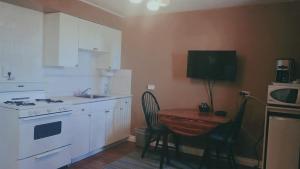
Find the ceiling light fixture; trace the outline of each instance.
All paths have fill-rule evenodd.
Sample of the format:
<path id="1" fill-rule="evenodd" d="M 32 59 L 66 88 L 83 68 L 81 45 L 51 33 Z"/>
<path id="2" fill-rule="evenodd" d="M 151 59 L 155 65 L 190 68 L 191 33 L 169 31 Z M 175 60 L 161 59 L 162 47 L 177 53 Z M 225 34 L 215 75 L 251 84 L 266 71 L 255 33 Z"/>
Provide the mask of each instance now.
<path id="1" fill-rule="evenodd" d="M 160 6 L 165 7 L 169 5 L 170 4 L 170 0 L 160 0 Z"/>
<path id="2" fill-rule="evenodd" d="M 144 0 L 128 0 L 132 3 L 138 4 L 142 2 Z"/>
<path id="3" fill-rule="evenodd" d="M 148 10 L 152 11 L 156 11 L 160 9 L 160 7 L 165 7 L 169 5 L 171 0 L 148 0 L 147 5 Z M 128 0 L 132 3 L 133 3 L 137 4 L 142 2 L 144 0 Z"/>
<path id="4" fill-rule="evenodd" d="M 160 6 L 160 4 L 159 0 L 149 0 L 147 4 L 147 8 L 152 11 L 156 11 L 159 10 Z"/>

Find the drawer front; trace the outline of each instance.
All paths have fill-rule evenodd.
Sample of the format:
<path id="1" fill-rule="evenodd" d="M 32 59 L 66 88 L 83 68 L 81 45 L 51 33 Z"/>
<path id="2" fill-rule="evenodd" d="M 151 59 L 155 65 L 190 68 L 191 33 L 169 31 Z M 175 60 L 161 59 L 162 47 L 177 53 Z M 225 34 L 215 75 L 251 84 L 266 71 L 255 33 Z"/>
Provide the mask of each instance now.
<path id="1" fill-rule="evenodd" d="M 96 102 L 92 104 L 92 109 L 95 111 L 93 112 L 102 111 L 112 111 L 114 106 L 116 102 L 116 100 L 108 100 L 104 101 Z"/>
<path id="2" fill-rule="evenodd" d="M 70 150 L 69 146 L 61 148 L 58 149 L 34 156 L 33 157 L 18 161 L 19 169 L 56 169 L 70 164 L 71 162 Z"/>

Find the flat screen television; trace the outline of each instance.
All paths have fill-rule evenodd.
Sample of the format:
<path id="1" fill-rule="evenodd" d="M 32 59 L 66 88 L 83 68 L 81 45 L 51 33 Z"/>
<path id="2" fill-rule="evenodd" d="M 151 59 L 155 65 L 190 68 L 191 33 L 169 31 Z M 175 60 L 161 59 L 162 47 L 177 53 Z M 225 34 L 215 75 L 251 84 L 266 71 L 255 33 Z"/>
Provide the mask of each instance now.
<path id="1" fill-rule="evenodd" d="M 237 60 L 236 51 L 209 51 L 193 50 L 189 50 L 188 53 L 187 75 L 187 77 L 199 79 L 216 80 L 234 81 L 236 77 L 237 67 Z"/>

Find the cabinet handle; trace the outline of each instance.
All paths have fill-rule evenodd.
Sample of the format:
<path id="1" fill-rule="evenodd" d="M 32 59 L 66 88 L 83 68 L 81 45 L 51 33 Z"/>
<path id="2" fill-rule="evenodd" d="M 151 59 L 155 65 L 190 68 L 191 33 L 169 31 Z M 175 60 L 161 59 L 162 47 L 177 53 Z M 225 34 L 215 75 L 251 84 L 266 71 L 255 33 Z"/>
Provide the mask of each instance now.
<path id="1" fill-rule="evenodd" d="M 81 109 L 81 111 L 85 111 L 85 109 Z"/>
<path id="2" fill-rule="evenodd" d="M 106 109 L 105 113 L 109 113 L 111 111 L 107 110 Z"/>
<path id="3" fill-rule="evenodd" d="M 89 117 L 91 117 L 91 114 L 88 114 Z"/>

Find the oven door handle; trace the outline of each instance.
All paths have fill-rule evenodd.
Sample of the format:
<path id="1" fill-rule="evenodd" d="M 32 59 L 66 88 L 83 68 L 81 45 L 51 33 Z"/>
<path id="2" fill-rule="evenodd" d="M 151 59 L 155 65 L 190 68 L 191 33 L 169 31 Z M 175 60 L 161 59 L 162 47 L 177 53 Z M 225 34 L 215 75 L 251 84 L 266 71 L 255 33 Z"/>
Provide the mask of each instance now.
<path id="1" fill-rule="evenodd" d="M 62 149 L 57 149 L 59 150 L 55 150 L 41 154 L 34 157 L 36 159 L 40 159 L 50 156 L 54 155 L 62 151 Z"/>
<path id="2" fill-rule="evenodd" d="M 34 120 L 39 119 L 53 117 L 64 116 L 73 114 L 72 113 L 72 111 L 69 111 L 61 113 L 56 113 L 45 115 L 30 117 L 25 118 L 21 118 L 21 120 L 26 121 Z"/>

